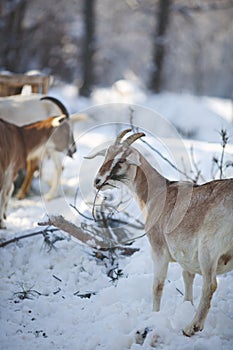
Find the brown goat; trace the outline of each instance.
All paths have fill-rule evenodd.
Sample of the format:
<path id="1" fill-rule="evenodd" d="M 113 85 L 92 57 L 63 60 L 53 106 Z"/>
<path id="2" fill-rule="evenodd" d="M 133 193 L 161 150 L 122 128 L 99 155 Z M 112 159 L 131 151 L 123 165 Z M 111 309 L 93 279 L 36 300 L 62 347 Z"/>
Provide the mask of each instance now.
<path id="1" fill-rule="evenodd" d="M 0 228 L 4 228 L 4 220 L 6 217 L 7 206 L 13 189 L 13 183 L 20 169 L 25 169 L 27 160 L 42 158 L 45 149 L 50 150 L 60 151 L 62 143 L 70 144 L 70 134 L 63 133 L 63 139 L 57 140 L 55 131 L 59 128 L 63 128 L 66 124 L 65 123 L 67 118 L 64 114 L 57 117 L 50 117 L 42 121 L 37 122 L 20 127 L 0 119 L 0 198 Z"/>
<path id="2" fill-rule="evenodd" d="M 178 262 L 183 269 L 183 276 L 185 287 L 185 300 L 193 302 L 193 294 L 192 290 L 195 273 L 202 274 L 203 280 L 202 295 L 194 318 L 189 325 L 184 328 L 183 333 L 188 336 L 192 336 L 196 332 L 202 330 L 210 307 L 212 297 L 217 287 L 216 275 L 228 272 L 233 269 L 233 179 L 217 180 L 196 187 L 192 183 L 184 182 L 172 182 L 165 178 L 154 169 L 138 150 L 130 145 L 145 134 L 137 133 L 128 137 L 125 141 L 121 142 L 122 137 L 131 130 L 123 131 L 105 153 L 105 158 L 99 170 L 94 182 L 96 189 L 101 190 L 114 187 L 120 182 L 126 184 L 135 195 L 146 215 L 146 221 L 145 228 L 151 245 L 154 264 L 153 307 L 154 311 L 159 311 L 161 298 L 169 262 Z"/>

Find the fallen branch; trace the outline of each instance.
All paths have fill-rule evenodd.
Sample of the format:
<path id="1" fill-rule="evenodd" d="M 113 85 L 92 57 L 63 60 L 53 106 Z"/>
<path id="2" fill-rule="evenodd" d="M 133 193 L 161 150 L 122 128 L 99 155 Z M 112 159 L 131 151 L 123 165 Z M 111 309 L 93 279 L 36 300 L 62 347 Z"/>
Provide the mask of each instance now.
<path id="1" fill-rule="evenodd" d="M 57 216 L 50 216 L 46 221 L 37 223 L 40 226 L 54 226 L 59 229 L 68 233 L 82 242 L 86 244 L 92 245 L 90 244 L 94 242 L 94 246 L 98 246 L 102 247 L 102 242 L 95 237 L 88 233 L 86 233 L 80 228 L 74 224 L 67 220 L 61 215 Z"/>
<path id="2" fill-rule="evenodd" d="M 18 242 L 20 240 L 27 238 L 33 237 L 39 235 L 45 236 L 46 234 L 61 230 L 69 234 L 77 239 L 81 242 L 88 245 L 93 248 L 100 251 L 113 251 L 118 249 L 122 255 L 127 256 L 132 255 L 140 249 L 136 248 L 129 247 L 129 244 L 133 242 L 133 239 L 126 242 L 127 246 L 121 245 L 115 245 L 113 241 L 110 241 L 109 247 L 101 240 L 87 232 L 83 230 L 74 224 L 67 220 L 62 216 L 52 216 L 45 221 L 37 223 L 40 226 L 47 226 L 47 228 L 42 229 L 38 229 L 33 232 L 29 230 L 25 233 L 6 241 L 0 242 L 0 249 L 12 243 Z M 56 228 L 51 228 L 50 226 L 54 226 Z"/>
<path id="3" fill-rule="evenodd" d="M 18 242 L 20 240 L 27 238 L 33 237 L 39 235 L 43 235 L 48 232 L 47 228 L 42 230 L 41 229 L 35 232 L 35 231 L 32 232 L 31 230 L 25 231 L 29 233 L 25 233 L 6 241 L 0 242 L 0 248 L 4 247 L 12 243 Z M 48 231 L 50 232 L 58 231 L 58 229 L 51 229 L 51 230 Z"/>
<path id="4" fill-rule="evenodd" d="M 59 229 L 68 233 L 83 243 L 87 244 L 93 248 L 104 251 L 109 250 L 116 250 L 116 249 L 120 250 L 122 255 L 131 255 L 140 249 L 136 248 L 133 248 L 128 246 L 120 245 L 115 245 L 113 241 L 108 245 L 107 245 L 101 240 L 87 232 L 85 232 L 79 227 L 67 220 L 62 216 L 61 215 L 59 216 L 51 216 L 44 222 L 39 222 L 38 225 L 41 226 L 54 226 Z M 133 240 L 134 239 L 131 240 L 131 244 Z M 129 241 L 126 242 L 129 243 Z"/>

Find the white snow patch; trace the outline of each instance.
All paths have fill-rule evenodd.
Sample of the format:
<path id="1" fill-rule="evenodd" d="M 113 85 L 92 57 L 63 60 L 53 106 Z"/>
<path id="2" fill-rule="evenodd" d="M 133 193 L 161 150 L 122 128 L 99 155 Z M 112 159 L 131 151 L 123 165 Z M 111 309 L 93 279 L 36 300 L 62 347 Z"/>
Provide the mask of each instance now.
<path id="1" fill-rule="evenodd" d="M 189 339 L 183 336 L 181 330 L 184 325 L 190 322 L 199 300 L 201 293 L 202 277 L 196 276 L 194 286 L 194 306 L 187 302 L 183 303 L 183 283 L 181 275 L 181 269 L 178 264 L 171 264 L 166 281 L 162 301 L 161 311 L 157 313 L 152 312 L 152 291 L 153 269 L 149 244 L 146 237 L 135 242 L 134 246 L 141 249 L 132 256 L 120 259 L 118 268 L 123 270 L 123 276 L 114 285 L 107 276 L 105 264 L 91 256 L 91 250 L 65 235 L 65 240 L 56 243 L 56 249 L 48 250 L 41 234 L 1 248 L 0 263 L 0 317 L 1 327 L 0 338 L 1 350 L 39 350 L 43 349 L 98 350 L 152 349 L 151 344 L 153 339 L 157 349 L 172 350 L 231 350 L 233 346 L 233 272 L 218 277 L 218 288 L 214 296 L 211 309 L 207 318 L 204 331 Z M 79 204 L 82 211 L 91 210 L 86 200 L 93 200 L 93 180 L 101 160 L 90 162 L 84 161 L 83 157 L 113 138 L 117 130 L 107 126 L 103 128 L 98 125 L 111 121 L 128 122 L 128 109 L 126 108 L 124 117 L 113 120 L 121 108 L 109 115 L 112 107 L 103 104 L 110 102 L 123 102 L 131 104 L 140 104 L 138 118 L 140 125 L 158 137 L 154 143 L 172 159 L 180 159 L 183 150 L 180 141 L 174 140 L 174 124 L 184 131 L 192 131 L 195 140 L 183 140 L 182 143 L 188 155 L 193 144 L 195 160 L 202 171 L 203 177 L 207 180 L 211 179 L 211 169 L 212 157 L 221 155 L 220 139 L 218 133 L 223 126 L 228 129 L 232 144 L 232 130 L 229 101 L 197 97 L 185 94 L 180 95 L 168 93 L 153 95 L 126 81 L 119 81 L 111 89 L 97 89 L 90 100 L 76 97 L 77 90 L 71 86 L 53 89 L 51 93 L 67 102 L 70 112 L 76 112 L 85 108 L 97 118 L 89 122 L 75 125 L 75 134 L 79 144 L 78 151 L 73 160 L 65 159 L 65 164 L 60 192 L 62 196 L 48 203 L 43 202 L 43 196 L 32 196 L 23 201 L 11 200 L 7 222 L 8 230 L 0 232 L 1 239 L 9 239 L 28 229 L 37 229 L 37 222 L 43 219 L 45 213 L 59 213 L 80 223 L 81 219 L 68 205 L 73 201 L 77 186 L 80 186 L 83 198 Z M 164 161 L 143 146 L 146 155 L 167 177 L 176 179 L 180 176 Z M 160 133 L 156 134 L 156 126 L 152 115 L 159 113 L 164 121 L 163 140 Z M 135 340 L 136 332 L 149 329 L 146 339 L 142 345 L 136 344 Z M 226 147 L 227 160 L 232 161 L 232 145 Z M 77 294 L 91 293 L 90 298 L 80 298 Z M 26 290 L 30 299 L 20 299 Z M 143 114 L 144 106 L 152 110 Z M 232 169 L 228 168 L 227 176 L 232 176 Z M 169 124 L 169 132 L 164 129 Z"/>

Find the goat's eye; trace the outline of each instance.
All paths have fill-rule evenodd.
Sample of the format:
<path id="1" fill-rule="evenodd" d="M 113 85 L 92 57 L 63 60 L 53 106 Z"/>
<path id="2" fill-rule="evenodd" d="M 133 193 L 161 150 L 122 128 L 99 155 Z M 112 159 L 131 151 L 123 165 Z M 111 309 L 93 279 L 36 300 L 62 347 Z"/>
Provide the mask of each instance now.
<path id="1" fill-rule="evenodd" d="M 124 163 L 124 159 L 123 158 L 118 161 L 119 164 Z"/>

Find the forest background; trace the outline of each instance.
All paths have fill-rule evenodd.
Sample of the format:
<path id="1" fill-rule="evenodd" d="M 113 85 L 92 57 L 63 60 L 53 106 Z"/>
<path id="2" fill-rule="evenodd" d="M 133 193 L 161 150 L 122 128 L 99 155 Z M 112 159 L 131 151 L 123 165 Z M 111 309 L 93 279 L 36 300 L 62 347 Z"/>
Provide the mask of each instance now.
<path id="1" fill-rule="evenodd" d="M 233 0 L 118 0 L 8 0 L 0 2 L 0 69 L 16 73 L 22 73 L 36 69 L 53 76 L 56 81 L 75 84 L 79 89 L 80 95 L 89 96 L 95 86 L 109 86 L 119 79 L 127 79 L 136 81 L 153 92 L 169 91 L 176 92 L 190 92 L 194 94 L 232 98 L 233 92 Z"/>

